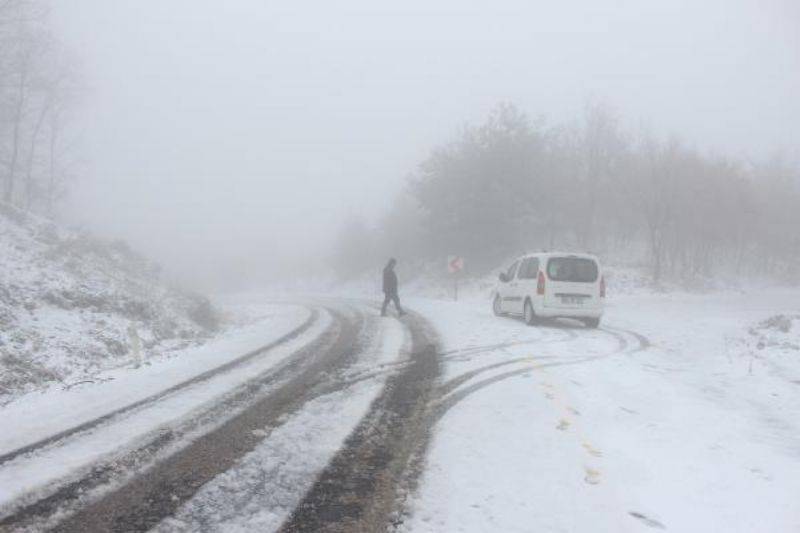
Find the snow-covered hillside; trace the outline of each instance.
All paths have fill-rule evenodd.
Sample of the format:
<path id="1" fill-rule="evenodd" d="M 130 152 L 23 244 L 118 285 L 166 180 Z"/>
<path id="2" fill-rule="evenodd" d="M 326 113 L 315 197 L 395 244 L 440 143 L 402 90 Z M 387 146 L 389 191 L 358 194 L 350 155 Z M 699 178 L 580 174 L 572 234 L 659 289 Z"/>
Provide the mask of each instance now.
<path id="1" fill-rule="evenodd" d="M 58 383 L 67 387 L 105 369 L 122 365 L 137 365 L 151 357 L 202 342 L 217 328 L 216 314 L 206 298 L 161 283 L 158 267 L 129 249 L 123 242 L 104 242 L 82 234 L 64 230 L 47 221 L 24 213 L 5 204 L 0 204 L 0 403 L 5 403 L 21 393 Z"/>

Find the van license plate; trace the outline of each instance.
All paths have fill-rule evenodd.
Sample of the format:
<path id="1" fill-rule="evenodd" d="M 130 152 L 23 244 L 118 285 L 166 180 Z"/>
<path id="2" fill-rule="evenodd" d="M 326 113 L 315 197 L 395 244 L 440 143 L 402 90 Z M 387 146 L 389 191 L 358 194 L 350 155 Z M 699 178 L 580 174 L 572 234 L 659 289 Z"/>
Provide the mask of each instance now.
<path id="1" fill-rule="evenodd" d="M 563 304 L 576 305 L 581 305 L 583 300 L 581 297 L 577 296 L 563 296 L 562 295 L 561 300 Z"/>

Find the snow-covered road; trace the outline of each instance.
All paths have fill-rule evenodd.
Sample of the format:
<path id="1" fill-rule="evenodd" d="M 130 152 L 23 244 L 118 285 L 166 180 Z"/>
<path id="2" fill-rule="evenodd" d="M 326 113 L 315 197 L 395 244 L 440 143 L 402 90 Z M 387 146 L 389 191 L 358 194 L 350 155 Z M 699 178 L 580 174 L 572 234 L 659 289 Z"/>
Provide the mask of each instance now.
<path id="1" fill-rule="evenodd" d="M 799 292 L 766 291 L 749 294 L 619 296 L 611 299 L 602 327 L 596 331 L 566 320 L 530 327 L 515 319 L 493 317 L 488 301 L 407 300 L 418 314 L 401 320 L 379 318 L 373 302 L 335 299 L 319 300 L 310 307 L 278 305 L 268 319 L 187 357 L 171 358 L 143 368 L 118 369 L 110 380 L 23 398 L 2 410 L 11 430 L 0 434 L 0 499 L 0 529 L 37 528 L 57 524 L 64 531 L 150 530 L 166 533 L 189 531 L 332 531 L 396 529 L 403 532 L 566 531 L 800 531 L 800 369 Z M 16 457 L 8 452 L 120 408 L 123 415 Z M 242 360 L 242 354 L 294 332 L 298 333 L 268 350 Z M 129 412 L 123 407 L 152 396 L 157 399 Z M 193 382 L 223 364 L 224 371 Z"/>
<path id="2" fill-rule="evenodd" d="M 646 531 L 652 528 L 686 532 L 733 531 L 800 531 L 800 362 L 800 350 L 786 356 L 765 352 L 754 354 L 747 343 L 750 325 L 781 312 L 797 312 L 798 293 L 774 292 L 745 295 L 655 295 L 613 298 L 601 331 L 592 331 L 566 321 L 532 328 L 513 319 L 494 318 L 488 304 L 417 300 L 412 306 L 430 319 L 441 335 L 444 357 L 444 395 L 423 481 L 402 530 L 418 532 Z"/>
<path id="3" fill-rule="evenodd" d="M 289 334 L 310 318 L 311 312 L 303 306 L 263 306 L 266 318 L 244 328 L 238 328 L 207 344 L 172 357 L 159 359 L 142 365 L 129 365 L 96 374 L 93 380 L 73 386 L 60 388 L 52 387 L 42 392 L 29 394 L 2 408 L 3 420 L 16 431 L 0 433 L 0 462 L 6 462 L 14 451 L 40 441 L 51 435 L 68 431 L 109 413 L 137 403 L 183 383 L 189 382 L 208 372 L 216 371 L 225 365 L 234 364 L 245 354 L 257 351 Z"/>
<path id="4" fill-rule="evenodd" d="M 107 464 L 214 405 L 242 384 L 276 367 L 299 348 L 308 344 L 320 335 L 330 323 L 330 318 L 300 306 L 266 306 L 259 310 L 261 319 L 249 325 L 237 328 L 215 341 L 177 357 L 165 358 L 140 367 L 120 368 L 98 374 L 94 382 L 71 388 L 53 388 L 41 393 L 34 393 L 4 407 L 2 411 L 3 423 L 13 430 L 1 432 L 0 441 L 0 510 L 7 513 L 53 494 L 94 471 L 103 463 Z"/>
<path id="5" fill-rule="evenodd" d="M 408 353 L 414 339 L 397 319 L 382 320 L 372 308 L 356 302 L 311 302 L 312 313 L 284 306 L 283 319 L 260 324 L 267 347 L 241 355 L 241 342 L 231 344 L 214 358 L 176 359 L 156 372 L 129 369 L 116 377 L 119 395 L 103 381 L 79 394 L 63 395 L 69 402 L 49 406 L 54 418 L 65 422 L 52 428 L 59 437 L 18 453 L 8 453 L 0 466 L 0 531 L 39 530 L 54 527 L 60 531 L 145 531 L 155 527 L 165 531 L 277 529 L 306 497 L 311 514 L 325 506 L 306 494 L 334 456 L 356 443 L 345 444 L 345 439 L 360 427 L 369 446 L 392 447 L 395 442 L 371 434 L 405 430 L 391 415 L 397 406 L 389 389 L 402 391 L 409 380 L 397 380 L 419 366 Z M 9 443 L 42 440 L 41 422 L 18 417 L 21 429 Z M 349 461 L 334 476 L 362 475 L 361 470 L 349 471 Z M 105 405 L 89 406 L 103 392 L 111 397 Z M 361 519 L 344 511 L 335 518 L 343 522 Z M 63 433 L 71 424 L 83 424 L 88 417 L 89 427 Z M 27 403 L 22 401 L 12 412 L 22 412 Z M 83 407 L 70 419 L 71 406 Z M 320 498 L 334 501 L 327 490 Z M 51 391 L 48 396 L 61 397 L 61 391 Z M 419 406 L 425 408 L 425 396 L 420 396 Z M 435 362 L 435 350 L 425 356 Z M 335 521 L 329 513 L 324 520 Z"/>

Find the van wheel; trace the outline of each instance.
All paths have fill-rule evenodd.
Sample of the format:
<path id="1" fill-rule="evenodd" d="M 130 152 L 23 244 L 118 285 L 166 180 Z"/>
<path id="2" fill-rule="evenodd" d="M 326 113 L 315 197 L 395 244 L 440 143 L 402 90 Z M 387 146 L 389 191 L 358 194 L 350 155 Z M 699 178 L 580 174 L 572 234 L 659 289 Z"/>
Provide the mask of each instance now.
<path id="1" fill-rule="evenodd" d="M 526 300 L 524 307 L 524 320 L 527 325 L 533 325 L 537 322 L 537 318 L 533 308 L 530 300 Z"/>
<path id="2" fill-rule="evenodd" d="M 493 311 L 495 316 L 503 316 L 504 314 L 502 311 L 501 303 L 501 299 L 499 295 L 497 296 L 496 296 L 493 302 Z"/>
<path id="3" fill-rule="evenodd" d="M 584 324 L 589 328 L 593 328 L 594 329 L 599 327 L 600 322 L 600 318 L 589 318 L 583 320 Z"/>

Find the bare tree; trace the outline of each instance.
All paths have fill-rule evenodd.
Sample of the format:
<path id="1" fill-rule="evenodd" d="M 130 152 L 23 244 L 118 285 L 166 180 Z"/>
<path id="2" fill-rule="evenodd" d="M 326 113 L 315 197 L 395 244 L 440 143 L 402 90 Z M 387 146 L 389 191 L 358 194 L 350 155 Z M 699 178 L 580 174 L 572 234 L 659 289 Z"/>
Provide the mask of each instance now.
<path id="1" fill-rule="evenodd" d="M 583 122 L 577 126 L 546 129 L 533 125 L 517 108 L 500 106 L 480 127 L 467 127 L 455 141 L 435 150 L 411 181 L 411 191 L 419 209 L 404 208 L 404 213 L 419 213 L 413 239 L 402 239 L 402 226 L 386 219 L 383 232 L 407 243 L 416 242 L 415 252 L 419 256 L 456 252 L 468 256 L 476 269 L 493 267 L 513 253 L 544 246 L 591 249 L 602 254 L 621 252 L 630 256 L 644 249 L 655 282 L 668 278 L 690 283 L 725 272 L 741 273 L 745 270 L 800 280 L 800 170 L 781 160 L 748 167 L 732 160 L 703 155 L 674 139 L 664 142 L 647 137 L 637 144 L 630 144 L 615 115 L 602 106 L 588 106 Z"/>
<path id="2" fill-rule="evenodd" d="M 0 178 L 3 200 L 28 209 L 41 208 L 52 214 L 55 199 L 60 165 L 58 159 L 59 149 L 68 110 L 75 103 L 76 75 L 68 56 L 51 34 L 46 4 L 39 0 L 0 0 Z"/>

